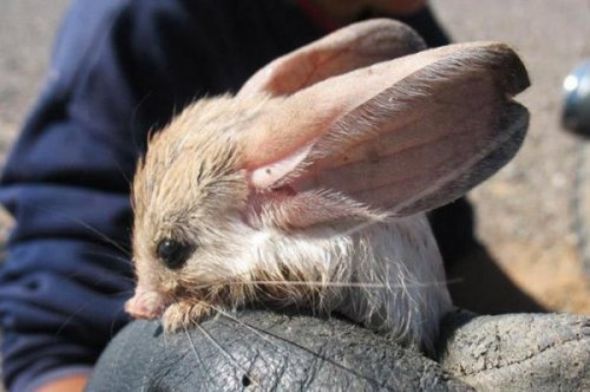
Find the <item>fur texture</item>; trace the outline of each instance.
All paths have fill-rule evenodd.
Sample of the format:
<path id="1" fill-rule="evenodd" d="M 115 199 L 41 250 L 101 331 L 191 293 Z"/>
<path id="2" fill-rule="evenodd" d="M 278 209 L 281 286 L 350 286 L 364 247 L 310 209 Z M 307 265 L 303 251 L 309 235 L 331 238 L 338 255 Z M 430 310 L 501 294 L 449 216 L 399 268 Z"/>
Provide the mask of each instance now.
<path id="1" fill-rule="evenodd" d="M 510 47 L 496 43 L 474 43 L 448 46 L 389 61 L 382 61 L 422 48 L 421 40 L 409 30 L 392 21 L 379 20 L 354 25 L 274 61 L 259 71 L 236 97 L 226 96 L 201 100 L 184 110 L 167 128 L 153 137 L 134 180 L 134 255 L 138 284 L 135 295 L 126 305 L 134 317 L 154 318 L 161 316 L 169 332 L 197 322 L 211 313 L 262 303 L 274 307 L 297 306 L 323 314 L 340 313 L 375 330 L 394 335 L 402 343 L 431 349 L 441 315 L 451 308 L 441 257 L 423 212 L 454 200 L 495 172 L 515 154 L 524 137 L 529 113 L 511 99 L 529 84 L 525 68 Z M 169 263 L 161 244 L 182 244 L 182 263 Z"/>
<path id="2" fill-rule="evenodd" d="M 305 205 L 321 199 L 333 201 L 337 207 L 353 203 L 360 212 L 336 218 L 327 223 L 305 228 L 288 226 L 293 213 L 282 210 L 286 206 L 280 193 L 265 192 L 262 199 L 253 203 L 245 169 L 240 167 L 239 131 L 282 101 L 274 98 L 256 97 L 243 100 L 223 97 L 199 101 L 189 108 L 166 129 L 153 137 L 145 160 L 141 162 L 134 182 L 133 197 L 136 217 L 134 231 L 135 264 L 139 280 L 138 289 L 147 317 L 157 317 L 165 308 L 164 323 L 169 331 L 197 322 L 216 308 L 230 310 L 247 304 L 264 302 L 277 306 L 300 306 L 325 314 L 339 312 L 356 321 L 395 335 L 408 344 L 430 346 L 436 333 L 439 316 L 452 306 L 446 289 L 444 273 L 435 241 L 423 215 L 392 220 L 341 195 L 325 191 L 320 194 L 306 193 Z M 180 271 L 167 269 L 156 256 L 156 246 L 163 237 L 196 243 L 198 248 Z"/>

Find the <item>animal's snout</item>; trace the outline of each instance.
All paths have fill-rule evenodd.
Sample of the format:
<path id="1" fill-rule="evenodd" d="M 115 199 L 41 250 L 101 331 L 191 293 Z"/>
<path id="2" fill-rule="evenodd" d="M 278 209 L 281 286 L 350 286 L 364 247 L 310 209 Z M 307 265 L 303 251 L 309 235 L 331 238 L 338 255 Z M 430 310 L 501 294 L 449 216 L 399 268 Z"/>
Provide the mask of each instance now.
<path id="1" fill-rule="evenodd" d="M 161 316 L 164 311 L 169 304 L 160 294 L 153 291 L 142 290 L 138 288 L 136 291 L 134 296 L 126 302 L 125 307 L 126 312 L 130 314 L 133 318 L 140 319 L 153 319 Z"/>

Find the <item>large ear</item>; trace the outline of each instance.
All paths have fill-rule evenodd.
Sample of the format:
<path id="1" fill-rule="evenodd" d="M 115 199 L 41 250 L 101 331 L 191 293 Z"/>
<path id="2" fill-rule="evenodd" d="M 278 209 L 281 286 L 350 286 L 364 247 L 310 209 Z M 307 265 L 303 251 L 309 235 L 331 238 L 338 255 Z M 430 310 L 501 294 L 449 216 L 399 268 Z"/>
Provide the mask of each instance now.
<path id="1" fill-rule="evenodd" d="M 510 98 L 530 85 L 527 74 L 518 56 L 507 45 L 496 43 L 472 43 L 447 46 L 371 66 L 320 82 L 285 99 L 281 106 L 242 134 L 246 167 L 253 187 L 262 190 L 287 186 L 299 192 L 312 189 L 333 189 L 369 206 L 386 209 L 399 215 L 406 215 L 438 207 L 457 198 L 502 167 L 515 153 L 523 140 L 528 124 L 528 111 Z"/>
<path id="2" fill-rule="evenodd" d="M 247 96 L 263 92 L 273 95 L 288 95 L 325 79 L 376 63 L 396 58 L 422 50 L 426 47 L 421 37 L 409 27 L 402 23 L 387 19 L 375 19 L 350 25 L 275 60 L 261 69 L 249 79 L 239 92 L 238 96 Z"/>

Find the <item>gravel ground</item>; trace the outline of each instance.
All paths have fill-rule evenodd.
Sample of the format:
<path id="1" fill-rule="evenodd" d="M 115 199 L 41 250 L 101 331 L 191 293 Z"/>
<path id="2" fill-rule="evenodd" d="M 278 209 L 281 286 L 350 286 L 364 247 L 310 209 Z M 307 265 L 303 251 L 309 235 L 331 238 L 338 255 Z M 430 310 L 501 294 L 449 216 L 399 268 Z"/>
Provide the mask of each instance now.
<path id="1" fill-rule="evenodd" d="M 475 190 L 471 197 L 477 208 L 479 235 L 492 255 L 521 287 L 544 305 L 553 310 L 590 313 L 590 293 L 588 276 L 584 274 L 577 248 L 579 239 L 575 229 L 575 208 L 576 200 L 575 181 L 580 155 L 586 148 L 581 140 L 564 132 L 560 127 L 561 84 L 564 77 L 577 62 L 590 55 L 590 2 L 581 0 L 560 1 L 542 0 L 518 0 L 500 3 L 490 0 L 474 2 L 469 0 L 438 0 L 433 3 L 441 19 L 456 41 L 498 40 L 510 43 L 522 57 L 530 72 L 532 87 L 519 98 L 531 111 L 531 124 L 528 137 L 515 160 L 489 181 Z M 590 182 L 580 184 L 582 188 L 590 188 Z"/>
<path id="2" fill-rule="evenodd" d="M 530 132 L 523 148 L 515 160 L 489 181 L 475 190 L 471 196 L 476 205 L 479 236 L 495 259 L 523 289 L 552 310 L 590 313 L 590 294 L 589 281 L 583 270 L 578 248 L 579 238 L 575 229 L 576 215 L 576 175 L 581 154 L 589 154 L 590 148 L 577 138 L 563 132 L 559 124 L 562 79 L 574 65 L 590 54 L 590 2 L 583 0 L 554 1 L 550 0 L 516 0 L 500 3 L 493 0 L 432 0 L 433 6 L 455 41 L 496 40 L 508 42 L 520 53 L 529 69 L 533 85 L 520 99 L 531 109 L 532 117 Z M 52 39 L 67 0 L 3 0 L 0 18 L 0 163 L 27 111 L 39 90 L 50 51 Z M 590 182 L 582 182 L 582 189 L 590 188 Z M 0 225 L 0 232 L 6 232 L 7 223 Z"/>
<path id="3" fill-rule="evenodd" d="M 53 38 L 62 15 L 69 1 L 65 0 L 0 0 L 1 11 L 0 16 L 0 167 L 3 163 L 11 143 L 14 139 L 29 109 L 34 102 L 43 82 L 43 76 L 49 60 Z M 9 225 L 10 218 L 0 209 L 0 242 L 4 243 Z"/>
<path id="4" fill-rule="evenodd" d="M 28 109 L 33 102 L 42 84 L 42 79 L 49 57 L 54 34 L 68 1 L 64 0 L 1 0 L 2 12 L 0 12 L 0 118 L 0 150 L 5 152 L 18 129 Z"/>

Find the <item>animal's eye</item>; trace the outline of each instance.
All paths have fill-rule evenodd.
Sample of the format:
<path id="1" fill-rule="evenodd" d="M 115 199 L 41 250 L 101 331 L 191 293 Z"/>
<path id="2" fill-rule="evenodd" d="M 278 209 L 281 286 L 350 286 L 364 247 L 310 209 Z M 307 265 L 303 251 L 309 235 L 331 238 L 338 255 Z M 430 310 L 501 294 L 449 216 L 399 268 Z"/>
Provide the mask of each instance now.
<path id="1" fill-rule="evenodd" d="M 170 239 L 164 239 L 159 242 L 156 249 L 158 257 L 169 269 L 177 269 L 183 266 L 188 258 L 194 250 L 194 246 Z"/>

